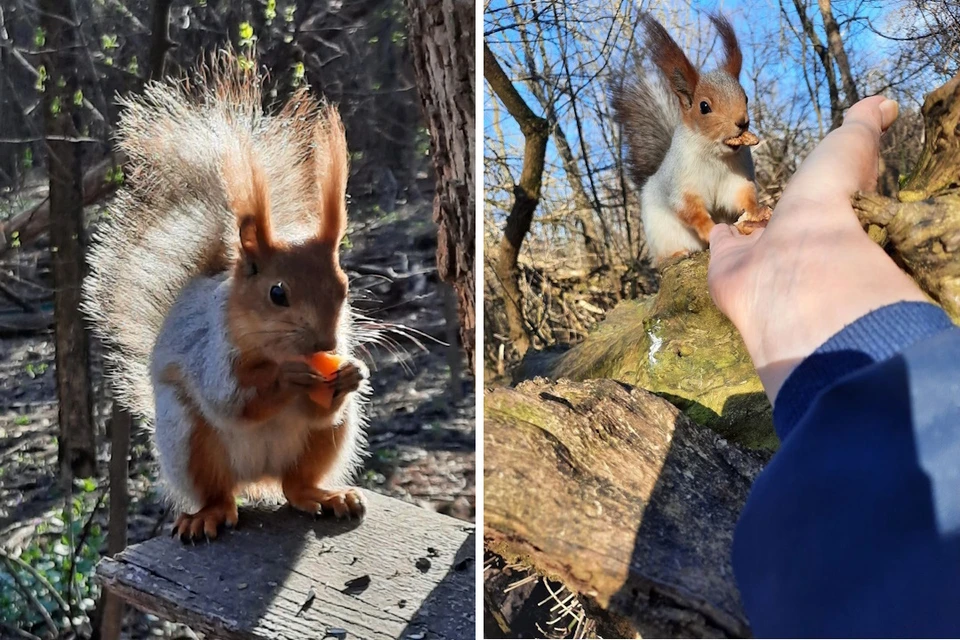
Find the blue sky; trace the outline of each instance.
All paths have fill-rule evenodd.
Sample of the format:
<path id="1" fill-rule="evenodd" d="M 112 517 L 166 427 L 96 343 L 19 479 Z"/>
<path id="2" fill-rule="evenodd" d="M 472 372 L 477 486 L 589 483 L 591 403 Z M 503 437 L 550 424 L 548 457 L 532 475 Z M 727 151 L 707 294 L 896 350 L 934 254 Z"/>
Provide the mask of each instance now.
<path id="1" fill-rule="evenodd" d="M 714 38 L 706 14 L 719 8 L 735 26 L 744 54 L 744 67 L 741 79 L 755 109 L 750 79 L 758 69 L 761 90 L 774 92 L 773 116 L 783 117 L 816 139 L 829 123 L 827 89 L 821 72 L 815 74 L 809 46 L 806 64 L 802 64 L 801 49 L 789 25 L 800 26 L 791 0 L 784 0 L 785 10 L 782 15 L 779 2 L 764 0 L 744 2 L 689 1 L 685 2 L 643 2 L 644 8 L 652 7 L 653 14 L 663 16 L 670 32 L 696 63 L 706 62 L 707 69 L 715 66 L 714 57 L 704 55 Z M 892 18 L 897 0 L 833 0 L 833 10 L 843 29 L 843 37 L 863 95 L 887 81 L 884 69 L 903 44 L 876 35 L 871 29 L 881 30 L 891 35 L 901 35 L 904 24 Z M 589 53 L 612 68 L 622 65 L 629 25 L 616 25 L 612 17 L 615 6 L 636 15 L 635 0 L 578 0 L 582 13 L 568 18 L 583 22 L 597 37 L 579 44 L 571 38 L 564 39 L 570 65 L 577 54 Z M 601 135 L 601 118 L 596 116 L 596 110 L 605 111 L 602 94 L 607 72 L 603 72 L 582 87 L 578 96 L 579 121 L 591 166 L 609 166 L 616 151 Z M 487 35 L 486 40 L 511 78 L 518 79 L 523 69 L 511 61 L 508 44 L 519 44 L 520 32 L 515 28 L 506 28 Z M 578 126 L 566 95 L 556 102 L 561 124 L 577 155 L 581 156 L 581 142 L 576 134 Z M 918 109 L 923 91 L 933 88 L 941 80 L 933 76 L 913 78 L 911 90 L 898 97 L 904 109 Z M 523 139 L 512 119 L 502 108 L 500 123 L 508 148 L 519 154 Z M 563 69 L 556 29 L 547 28 L 545 49 L 557 72 Z M 493 16 L 507 6 L 506 0 L 492 0 L 487 6 L 484 34 L 496 28 Z M 817 86 L 825 122 L 819 123 L 811 107 L 805 83 Z M 492 136 L 493 97 L 484 82 L 485 136 Z M 534 111 L 541 115 L 543 110 L 522 81 L 514 84 Z M 822 41 L 826 39 L 815 0 L 806 0 Z M 556 150 L 551 139 L 547 161 L 558 175 Z M 600 53 L 601 44 L 611 32 L 614 36 L 608 52 Z M 787 56 L 766 54 L 764 47 L 787 50 Z M 510 162 L 512 177 L 517 180 L 519 165 L 517 160 Z M 856 11 L 860 20 L 844 23 L 849 12 Z M 558 179 L 552 187 L 562 192 L 564 188 Z"/>

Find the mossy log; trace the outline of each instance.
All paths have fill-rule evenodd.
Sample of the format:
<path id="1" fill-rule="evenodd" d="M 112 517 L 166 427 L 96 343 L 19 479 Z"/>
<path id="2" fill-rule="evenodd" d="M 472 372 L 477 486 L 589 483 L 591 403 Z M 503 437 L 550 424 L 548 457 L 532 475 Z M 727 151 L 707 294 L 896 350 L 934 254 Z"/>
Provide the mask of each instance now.
<path id="1" fill-rule="evenodd" d="M 697 423 L 712 428 L 722 436 L 749 448 L 773 450 L 778 444 L 772 425 L 772 409 L 737 330 L 712 302 L 706 285 L 706 273 L 709 257 L 705 251 L 664 267 L 659 293 L 636 301 L 626 301 L 617 306 L 585 341 L 555 359 L 547 369 L 548 377 L 573 379 L 610 378 L 643 388 L 667 398 Z"/>
<path id="2" fill-rule="evenodd" d="M 622 637 L 743 637 L 750 634 L 730 568 L 730 547 L 735 523 L 751 484 L 764 461 L 760 454 L 746 453 L 708 429 L 698 426 L 664 398 L 611 380 L 549 382 L 539 379 L 486 393 L 484 422 L 485 538 L 488 548 L 512 562 L 519 561 L 579 593 L 587 611 L 600 625 L 601 633 Z"/>

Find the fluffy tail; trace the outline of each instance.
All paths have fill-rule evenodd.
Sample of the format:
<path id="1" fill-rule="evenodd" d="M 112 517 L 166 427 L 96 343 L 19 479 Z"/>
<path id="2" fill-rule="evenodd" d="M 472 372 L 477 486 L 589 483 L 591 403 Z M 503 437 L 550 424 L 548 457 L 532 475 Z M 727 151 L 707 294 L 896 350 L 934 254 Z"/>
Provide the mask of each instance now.
<path id="1" fill-rule="evenodd" d="M 616 121 L 621 125 L 627 156 L 627 161 L 631 176 L 638 189 L 642 188 L 648 178 L 654 174 L 662 163 L 670 146 L 674 131 L 681 122 L 681 115 L 676 95 L 669 87 L 659 71 L 648 72 L 638 64 L 631 70 L 625 72 L 611 83 L 610 93 Z"/>
<path id="2" fill-rule="evenodd" d="M 107 368 L 118 400 L 131 411 L 152 422 L 155 405 L 148 372 L 151 353 L 165 316 L 188 281 L 200 275 L 212 276 L 231 268 L 238 256 L 239 238 L 237 205 L 239 188 L 247 195 L 268 199 L 273 237 L 282 242 L 297 242 L 329 232 L 341 222 L 324 213 L 322 191 L 327 191 L 317 178 L 345 167 L 348 160 L 342 138 L 342 125 L 335 109 L 318 104 L 303 91 L 296 93 L 277 116 L 264 115 L 258 73 L 242 66 L 229 52 L 215 56 L 191 78 L 175 82 L 150 84 L 142 96 L 126 99 L 118 131 L 118 145 L 129 156 L 125 185 L 109 208 L 109 216 L 100 226 L 89 258 L 91 271 L 84 284 L 84 307 L 95 333 L 107 346 Z M 235 175 L 251 176 L 248 185 L 237 185 Z"/>

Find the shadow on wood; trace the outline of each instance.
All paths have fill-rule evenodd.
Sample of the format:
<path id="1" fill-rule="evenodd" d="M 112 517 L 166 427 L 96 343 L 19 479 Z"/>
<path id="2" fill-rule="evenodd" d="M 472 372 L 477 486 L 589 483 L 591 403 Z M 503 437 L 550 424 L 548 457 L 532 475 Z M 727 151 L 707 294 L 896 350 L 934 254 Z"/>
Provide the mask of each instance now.
<path id="1" fill-rule="evenodd" d="M 475 535 L 473 525 L 367 491 L 368 515 L 362 523 L 312 517 L 286 507 L 241 509 L 240 529 L 224 533 L 214 542 L 192 546 L 166 536 L 151 539 L 100 562 L 97 577 L 108 590 L 138 608 L 220 638 L 290 640 L 336 636 L 343 629 L 349 638 L 419 638 L 456 639 L 473 636 L 475 627 Z"/>
<path id="2" fill-rule="evenodd" d="M 485 395 L 485 543 L 489 549 L 510 561 L 518 561 L 580 593 L 585 607 L 607 637 L 632 637 L 638 631 L 645 637 L 742 637 L 750 634 L 729 564 L 733 529 L 752 482 L 768 455 L 747 453 L 695 423 L 663 398 L 612 380 L 550 382 L 539 378 L 512 389 L 497 389 Z"/>

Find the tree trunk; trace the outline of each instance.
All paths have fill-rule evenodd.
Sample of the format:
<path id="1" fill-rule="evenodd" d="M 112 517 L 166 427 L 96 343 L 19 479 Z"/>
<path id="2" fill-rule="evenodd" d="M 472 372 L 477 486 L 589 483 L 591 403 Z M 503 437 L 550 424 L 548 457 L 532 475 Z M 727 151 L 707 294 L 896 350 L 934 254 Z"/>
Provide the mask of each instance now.
<path id="1" fill-rule="evenodd" d="M 97 471 L 89 364 L 89 340 L 80 310 L 82 281 L 86 272 L 83 215 L 82 171 L 78 143 L 48 139 L 51 259 L 55 290 L 54 299 L 56 323 L 56 373 L 59 401 L 59 461 L 63 479 L 91 476 Z M 42 0 L 42 23 L 46 36 L 45 63 L 49 77 L 45 85 L 43 104 L 47 136 L 77 136 L 79 117 L 74 103 L 78 94 L 76 57 L 78 44 L 75 31 L 76 19 L 71 2 L 64 3 L 59 0 Z"/>
<path id="2" fill-rule="evenodd" d="M 817 0 L 820 9 L 832 58 L 836 63 L 846 98 L 846 108 L 861 100 L 849 63 L 842 38 L 840 28 L 832 12 L 831 0 Z"/>
<path id="3" fill-rule="evenodd" d="M 433 217 L 439 226 L 437 258 L 439 277 L 453 285 L 458 299 L 461 340 L 468 359 L 468 366 L 473 370 L 475 342 L 475 207 L 476 199 L 474 179 L 475 120 L 474 76 L 475 62 L 475 26 L 474 3 L 468 0 L 405 0 L 410 16 L 410 31 L 417 82 L 431 136 L 431 148 L 437 180 Z"/>
<path id="4" fill-rule="evenodd" d="M 149 80 L 158 80 L 162 79 L 166 54 L 173 46 L 169 33 L 169 16 L 172 0 L 154 0 L 152 12 L 151 29 L 151 42 L 149 52 L 150 61 L 149 74 Z"/>
<path id="5" fill-rule="evenodd" d="M 830 48 L 824 45 L 817 34 L 813 21 L 807 13 L 804 4 L 804 0 L 793 0 L 794 7 L 801 22 L 802 27 L 810 42 L 824 69 L 827 80 L 831 111 L 831 130 L 837 128 L 842 124 L 843 112 L 843 104 L 840 98 L 838 86 L 833 67 L 833 55 Z"/>
<path id="6" fill-rule="evenodd" d="M 510 81 L 488 46 L 484 43 L 484 77 L 512 117 L 516 120 L 525 139 L 524 153 L 520 179 L 514 188 L 514 203 L 508 216 L 494 269 L 502 287 L 506 304 L 505 308 L 512 345 L 522 357 L 530 347 L 530 339 L 525 325 L 522 296 L 519 286 L 519 273 L 517 261 L 522 243 L 531 225 L 534 213 L 539 203 L 546 150 L 549 134 L 549 124 L 546 119 L 536 116 Z"/>

